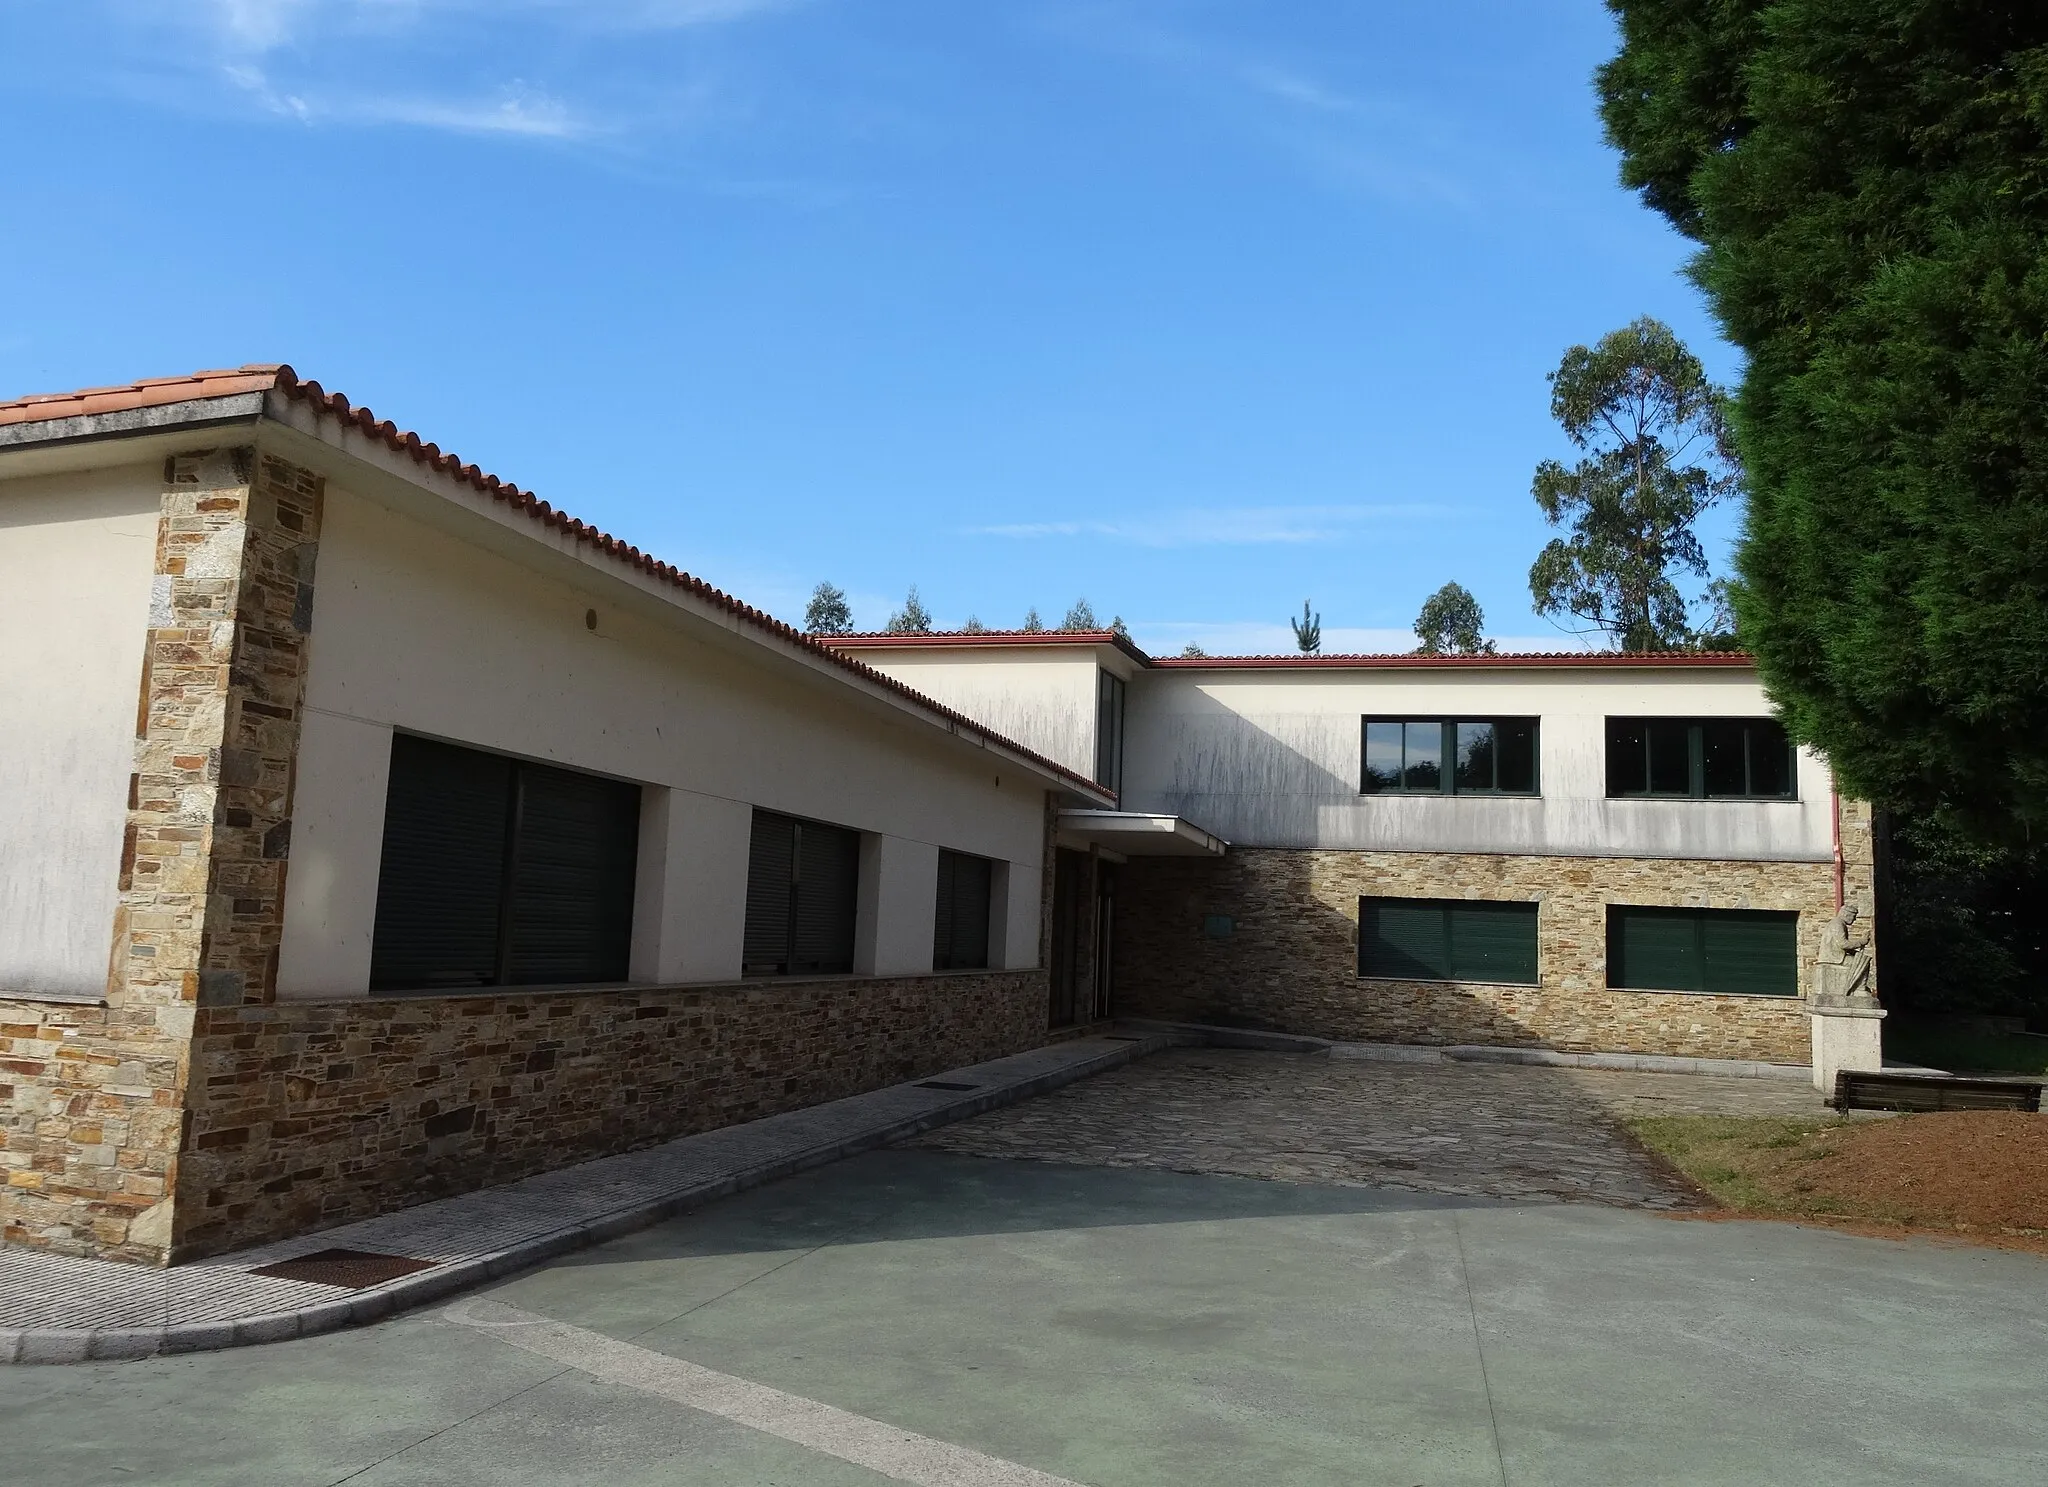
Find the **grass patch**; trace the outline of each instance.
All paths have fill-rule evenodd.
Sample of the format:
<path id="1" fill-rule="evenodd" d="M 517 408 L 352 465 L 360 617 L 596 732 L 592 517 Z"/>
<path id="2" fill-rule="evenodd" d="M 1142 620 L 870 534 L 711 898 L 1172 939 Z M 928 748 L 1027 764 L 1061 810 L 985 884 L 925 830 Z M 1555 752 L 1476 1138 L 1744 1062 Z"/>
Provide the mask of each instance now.
<path id="1" fill-rule="evenodd" d="M 1838 1118 L 1785 1118 L 1706 1116 L 1656 1116 L 1629 1120 L 1626 1125 L 1641 1142 L 1701 1187 L 1725 1207 L 1742 1212 L 1787 1216 L 1814 1216 L 1838 1211 L 1810 1192 L 1800 1193 L 1797 1184 L 1800 1167 L 1836 1150 L 1836 1137 L 1849 1123 Z"/>
<path id="2" fill-rule="evenodd" d="M 1886 1028 L 1884 1039 L 1886 1057 L 1962 1073 L 2048 1074 L 2048 1037 L 1915 1026 L 1910 1023 Z"/>
<path id="3" fill-rule="evenodd" d="M 1735 1214 L 1965 1236 L 1985 1242 L 2040 1248 L 2048 1241 L 2048 1119 L 2027 1113 L 1948 1112 L 1877 1119 L 1674 1116 L 1641 1117 L 1626 1123 L 1637 1139 Z"/>

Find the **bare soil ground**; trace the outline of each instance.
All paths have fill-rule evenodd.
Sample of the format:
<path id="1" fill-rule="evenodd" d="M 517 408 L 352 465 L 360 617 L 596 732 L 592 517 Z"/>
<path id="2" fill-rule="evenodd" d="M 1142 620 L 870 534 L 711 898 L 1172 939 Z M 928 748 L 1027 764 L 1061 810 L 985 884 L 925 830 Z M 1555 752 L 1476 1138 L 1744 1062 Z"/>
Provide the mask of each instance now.
<path id="1" fill-rule="evenodd" d="M 1703 1116 L 1657 1116 L 1631 1120 L 1628 1127 L 1647 1147 L 1718 1200 L 1730 1216 L 1794 1219 L 1878 1233 L 1943 1235 L 1974 1243 L 2048 1252 L 2048 1117 L 2021 1113 L 1977 1111 L 1913 1115 L 1875 1121 Z"/>

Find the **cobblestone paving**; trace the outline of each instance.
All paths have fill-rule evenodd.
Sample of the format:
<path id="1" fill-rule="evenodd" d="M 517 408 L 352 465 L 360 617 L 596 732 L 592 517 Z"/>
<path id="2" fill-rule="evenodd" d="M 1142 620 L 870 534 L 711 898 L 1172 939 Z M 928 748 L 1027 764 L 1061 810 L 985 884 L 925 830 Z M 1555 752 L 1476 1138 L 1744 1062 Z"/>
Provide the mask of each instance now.
<path id="1" fill-rule="evenodd" d="M 1190 1049 L 1168 1052 L 1039 1098 L 916 1138 L 912 1144 L 964 1154 L 1113 1167 L 1146 1167 L 1287 1181 L 1382 1187 L 1456 1195 L 1597 1202 L 1668 1210 L 1695 1206 L 1691 1192 L 1664 1174 L 1617 1126 L 1617 1118 L 1649 1114 L 1826 1115 L 1817 1093 L 1790 1081 L 1504 1065 L 1370 1063 L 1285 1053 Z"/>

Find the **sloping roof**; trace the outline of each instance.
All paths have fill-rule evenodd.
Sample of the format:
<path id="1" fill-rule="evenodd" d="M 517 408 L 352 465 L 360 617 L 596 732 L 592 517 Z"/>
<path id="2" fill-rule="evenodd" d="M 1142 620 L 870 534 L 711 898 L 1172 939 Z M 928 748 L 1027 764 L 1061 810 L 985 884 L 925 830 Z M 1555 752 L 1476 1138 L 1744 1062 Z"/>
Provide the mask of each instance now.
<path id="1" fill-rule="evenodd" d="M 1486 669 L 1542 668 L 1609 669 L 1747 669 L 1755 667 L 1754 656 L 1739 652 L 1666 652 L 1644 653 L 1598 652 L 1540 652 L 1475 655 L 1369 654 L 1294 654 L 1243 656 L 1152 658 L 1151 666 L 1176 669 Z"/>
<path id="2" fill-rule="evenodd" d="M 964 631 L 912 633 L 863 632 L 823 637 L 827 644 L 855 649 L 896 649 L 938 647 L 1013 647 L 1023 645 L 1115 645 L 1145 666 L 1172 669 L 1481 669 L 1545 668 L 1618 669 L 1669 668 L 1753 668 L 1754 657 L 1741 652 L 1665 652 L 1634 654 L 1592 651 L 1513 653 L 1474 655 L 1398 653 L 1366 654 L 1287 654 L 1189 657 L 1153 657 L 1117 632 L 1101 631 Z"/>
<path id="3" fill-rule="evenodd" d="M 993 743 L 1096 798 L 1114 798 L 1096 782 L 1001 734 L 692 575 L 554 507 L 530 493 L 455 456 L 309 380 L 304 380 L 287 364 L 252 364 L 231 370 L 214 370 L 65 393 L 32 395 L 0 403 L 0 426 L 60 420 L 256 393 L 273 393 L 307 405 L 319 415 L 340 421 L 434 471 L 467 484 L 533 520 L 628 567 L 673 586 L 751 626 L 905 700 L 958 730 Z"/>
<path id="4" fill-rule="evenodd" d="M 1125 635 L 1108 629 L 1083 631 L 1059 630 L 995 630 L 899 633 L 885 632 L 854 632 L 820 637 L 829 645 L 854 649 L 889 649 L 934 647 L 1013 646 L 1112 645 L 1142 665 L 1152 664 L 1152 658 Z"/>
<path id="5" fill-rule="evenodd" d="M 181 376 L 142 379 L 133 383 L 58 393 L 29 395 L 0 403 L 0 426 L 110 413 L 269 390 L 278 385 L 280 374 L 290 376 L 290 368 L 279 365 L 255 364 L 231 370 L 207 370 Z"/>

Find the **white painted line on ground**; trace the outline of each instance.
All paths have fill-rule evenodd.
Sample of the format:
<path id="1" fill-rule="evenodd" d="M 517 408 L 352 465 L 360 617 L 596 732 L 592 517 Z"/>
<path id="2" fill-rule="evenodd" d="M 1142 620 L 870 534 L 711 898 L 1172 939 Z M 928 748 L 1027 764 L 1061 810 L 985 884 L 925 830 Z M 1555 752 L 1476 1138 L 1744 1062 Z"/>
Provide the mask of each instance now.
<path id="1" fill-rule="evenodd" d="M 852 1463 L 916 1487 L 1083 1487 L 1078 1483 L 881 1422 L 486 1299 L 472 1299 L 447 1310 L 447 1320 L 489 1332 L 512 1345 L 598 1378 L 653 1394 Z"/>

